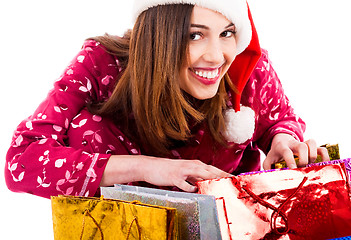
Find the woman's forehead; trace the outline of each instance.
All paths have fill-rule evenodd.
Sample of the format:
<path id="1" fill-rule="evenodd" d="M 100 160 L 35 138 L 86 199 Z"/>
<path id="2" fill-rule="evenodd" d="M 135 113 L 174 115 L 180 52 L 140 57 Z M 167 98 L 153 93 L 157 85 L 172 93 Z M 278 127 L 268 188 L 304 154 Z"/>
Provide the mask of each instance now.
<path id="1" fill-rule="evenodd" d="M 195 5 L 192 12 L 191 20 L 191 24 L 199 24 L 207 26 L 210 25 L 220 25 L 227 26 L 231 24 L 231 21 L 230 21 L 222 14 L 216 11 L 206 8 Z"/>

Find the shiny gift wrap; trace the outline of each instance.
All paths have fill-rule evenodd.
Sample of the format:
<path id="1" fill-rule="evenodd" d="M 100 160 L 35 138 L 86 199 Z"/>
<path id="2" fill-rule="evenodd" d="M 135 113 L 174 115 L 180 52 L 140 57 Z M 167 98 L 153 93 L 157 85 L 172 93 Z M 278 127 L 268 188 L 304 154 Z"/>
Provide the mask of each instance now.
<path id="1" fill-rule="evenodd" d="M 346 170 L 348 174 L 349 184 L 351 187 L 351 158 L 347 158 L 345 159 L 341 159 L 329 161 L 323 162 L 314 163 L 307 165 L 310 166 L 318 165 L 320 166 L 334 164 L 338 164 L 343 163 L 345 166 Z"/>
<path id="2" fill-rule="evenodd" d="M 102 195 L 109 198 L 131 201 L 135 200 L 149 204 L 175 208 L 177 212 L 179 227 L 178 226 L 180 239 L 189 240 L 221 240 L 221 235 L 218 220 L 215 198 L 212 196 L 202 195 L 198 194 L 164 190 L 137 186 L 121 185 L 116 184 L 115 187 L 101 187 L 101 193 Z"/>
<path id="3" fill-rule="evenodd" d="M 121 201 L 99 198 L 91 198 L 68 196 L 51 197 L 54 235 L 54 240 L 81 239 L 127 240 L 138 239 L 171 240 L 178 239 L 176 209 L 170 208 L 156 206 L 134 202 Z"/>
<path id="4" fill-rule="evenodd" d="M 234 177 L 202 181 L 198 182 L 199 193 L 204 194 L 214 195 L 216 199 L 220 226 L 222 234 L 222 239 L 238 239 L 242 240 L 255 239 L 285 239 L 304 240 L 308 239 L 321 240 L 351 235 L 351 204 L 349 196 L 349 186 L 345 168 L 343 164 L 338 165 L 318 166 L 258 173 L 250 175 L 242 175 Z"/>

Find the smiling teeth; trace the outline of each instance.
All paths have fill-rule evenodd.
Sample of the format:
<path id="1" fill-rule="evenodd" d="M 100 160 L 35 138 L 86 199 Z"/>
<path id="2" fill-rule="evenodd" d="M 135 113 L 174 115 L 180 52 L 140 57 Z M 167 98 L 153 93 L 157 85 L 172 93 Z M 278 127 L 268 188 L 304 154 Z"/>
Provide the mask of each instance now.
<path id="1" fill-rule="evenodd" d="M 194 71 L 196 75 L 197 75 L 204 78 L 212 79 L 218 76 L 219 72 L 219 69 L 217 69 L 213 71 Z"/>

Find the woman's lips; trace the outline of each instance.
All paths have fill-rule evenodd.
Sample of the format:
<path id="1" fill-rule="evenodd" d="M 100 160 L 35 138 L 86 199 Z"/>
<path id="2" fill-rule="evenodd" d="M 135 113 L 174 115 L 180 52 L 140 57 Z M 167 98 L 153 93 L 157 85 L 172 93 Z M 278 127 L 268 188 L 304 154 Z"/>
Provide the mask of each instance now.
<path id="1" fill-rule="evenodd" d="M 220 76 L 220 69 L 221 67 L 217 68 L 190 68 L 191 75 L 202 83 L 206 85 L 208 85 L 215 84 L 219 78 Z"/>

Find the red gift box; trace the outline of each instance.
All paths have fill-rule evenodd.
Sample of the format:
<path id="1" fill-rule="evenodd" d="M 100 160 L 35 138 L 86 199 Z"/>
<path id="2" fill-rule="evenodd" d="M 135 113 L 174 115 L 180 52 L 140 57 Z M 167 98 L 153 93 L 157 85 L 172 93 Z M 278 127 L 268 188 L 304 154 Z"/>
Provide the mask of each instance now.
<path id="1" fill-rule="evenodd" d="M 200 194 L 215 195 L 221 231 L 222 239 L 238 239 L 242 240 L 249 239 L 292 239 L 296 240 L 303 239 L 327 239 L 351 235 L 351 202 L 349 196 L 348 178 L 343 164 L 319 166 L 258 173 L 250 175 L 242 175 L 234 177 L 201 181 L 197 182 Z"/>

